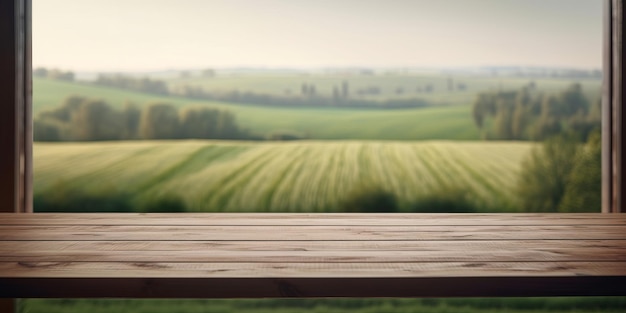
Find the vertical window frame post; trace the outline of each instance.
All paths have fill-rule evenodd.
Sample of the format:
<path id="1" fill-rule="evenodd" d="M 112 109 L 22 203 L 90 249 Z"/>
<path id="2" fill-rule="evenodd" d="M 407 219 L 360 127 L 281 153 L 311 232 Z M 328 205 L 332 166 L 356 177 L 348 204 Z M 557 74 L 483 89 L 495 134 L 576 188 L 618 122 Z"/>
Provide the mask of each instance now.
<path id="1" fill-rule="evenodd" d="M 19 213 L 32 212 L 32 128 L 31 97 L 32 93 L 31 78 L 31 0 L 12 0 L 10 1 L 0 1 L 0 64 L 0 145 L 2 149 L 0 156 L 0 212 L 14 212 Z"/>
<path id="2" fill-rule="evenodd" d="M 602 213 L 621 213 L 626 212 L 623 203 L 623 194 L 626 193 L 622 180 L 625 170 L 623 165 L 622 152 L 625 143 L 623 123 L 624 117 L 624 92 L 626 85 L 623 78 L 626 67 L 623 56 L 624 33 L 623 28 L 624 13 L 623 0 L 605 0 L 604 7 L 604 40 L 603 67 L 604 75 L 603 79 L 602 134 Z"/>
<path id="3" fill-rule="evenodd" d="M 0 149 L 0 212 L 12 212 L 19 213 L 32 212 L 32 194 L 31 190 L 32 172 L 32 106 L 31 102 L 32 94 L 31 71 L 31 0 L 10 0 L 0 2 Z M 9 312 L 15 312 L 17 304 L 16 299 L 0 298 L 0 313 Z"/>

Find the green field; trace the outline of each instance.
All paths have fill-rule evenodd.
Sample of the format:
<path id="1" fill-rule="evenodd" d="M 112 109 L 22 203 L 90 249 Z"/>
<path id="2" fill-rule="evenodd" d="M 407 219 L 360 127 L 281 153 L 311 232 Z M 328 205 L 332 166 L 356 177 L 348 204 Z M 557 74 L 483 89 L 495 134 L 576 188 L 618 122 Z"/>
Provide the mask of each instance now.
<path id="1" fill-rule="evenodd" d="M 62 193 L 111 194 L 131 195 L 133 201 L 140 203 L 166 195 L 180 197 L 190 211 L 243 212 L 247 211 L 272 212 L 332 212 L 353 190 L 366 186 L 373 186 L 387 190 L 395 194 L 403 211 L 411 211 L 411 203 L 435 194 L 450 192 L 462 192 L 469 196 L 467 200 L 479 206 L 481 211 L 495 210 L 502 211 L 510 210 L 514 202 L 513 191 L 521 160 L 529 151 L 531 144 L 515 142 L 421 142 L 415 143 L 380 141 L 325 141 L 273 142 L 269 143 L 214 141 L 188 141 L 168 142 L 150 141 L 136 142 L 34 144 L 35 194 L 57 195 Z"/>
<path id="2" fill-rule="evenodd" d="M 71 94 L 103 99 L 119 109 L 126 101 L 142 105 L 157 102 L 167 102 L 179 107 L 192 106 L 207 106 L 228 110 L 235 113 L 240 126 L 249 129 L 252 133 L 263 136 L 276 132 L 288 132 L 315 139 L 408 140 L 480 140 L 480 134 L 471 117 L 471 105 L 478 92 L 501 89 L 514 90 L 529 82 L 528 78 L 516 78 L 456 77 L 455 81 L 467 83 L 467 90 L 462 92 L 450 92 L 446 90 L 447 76 L 436 74 L 418 76 L 404 75 L 387 75 L 344 77 L 336 75 L 310 75 L 306 76 L 282 75 L 265 75 L 260 74 L 209 78 L 170 79 L 171 86 L 183 84 L 200 85 L 209 90 L 228 90 L 251 91 L 279 95 L 283 95 L 287 88 L 298 92 L 303 79 L 318 86 L 321 93 L 331 92 L 333 86 L 347 80 L 353 90 L 370 85 L 383 86 L 387 92 L 378 96 L 383 98 L 406 97 L 419 97 L 430 101 L 434 106 L 423 108 L 390 110 L 314 107 L 300 108 L 268 107 L 152 95 L 83 83 L 64 82 L 38 78 L 33 81 L 34 95 L 33 104 L 35 115 L 39 112 L 59 106 Z M 550 92 L 561 90 L 574 81 L 564 79 L 544 79 L 535 81 L 539 90 Z M 592 100 L 598 96 L 600 81 L 588 80 L 582 83 L 586 92 Z M 413 86 L 432 81 L 436 90 L 431 94 L 408 92 L 416 90 Z M 393 93 L 396 85 L 406 88 L 407 92 L 400 96 Z"/>
<path id="3" fill-rule="evenodd" d="M 251 106 L 206 101 L 202 102 L 188 99 L 171 97 L 160 97 L 117 89 L 77 83 L 62 82 L 44 79 L 35 79 L 33 104 L 35 113 L 59 106 L 68 95 L 79 95 L 102 99 L 119 108 L 127 101 L 141 105 L 156 102 L 167 102 L 180 107 L 189 106 L 208 106 L 229 110 L 236 114 L 239 125 L 259 135 L 264 135 L 277 131 L 290 131 L 318 139 L 385 139 L 408 140 L 437 139 L 470 140 L 479 139 L 479 133 L 471 118 L 469 105 L 436 107 L 401 110 L 375 110 L 328 108 L 282 108 Z"/>
<path id="4" fill-rule="evenodd" d="M 103 300 L 85 299 L 29 299 L 22 302 L 23 312 L 38 313 L 81 313 L 85 312 L 98 313 L 136 313 L 140 312 L 161 313 L 181 312 L 190 313 L 228 313 L 232 312 L 243 313 L 290 313 L 301 312 L 324 313 L 496 313 L 506 312 L 525 313 L 601 313 L 614 313 L 623 312 L 626 308 L 626 297 L 558 297 L 554 298 L 500 298 L 396 299 L 287 299 L 229 300 L 160 299 L 154 300 L 107 299 Z"/>

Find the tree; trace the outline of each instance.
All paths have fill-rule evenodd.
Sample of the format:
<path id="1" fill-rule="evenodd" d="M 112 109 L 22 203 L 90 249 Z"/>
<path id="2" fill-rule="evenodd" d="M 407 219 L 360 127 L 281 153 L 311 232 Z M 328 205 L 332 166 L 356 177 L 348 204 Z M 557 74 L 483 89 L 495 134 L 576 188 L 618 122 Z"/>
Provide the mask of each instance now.
<path id="1" fill-rule="evenodd" d="M 86 141 L 87 140 L 117 140 L 121 138 L 122 128 L 122 122 L 118 112 L 114 111 L 111 106 L 101 100 L 89 100 L 81 103 L 80 107 L 76 111 L 72 116 L 71 125 L 72 138 L 76 140 Z"/>
<path id="2" fill-rule="evenodd" d="M 601 162 L 601 139 L 600 132 L 596 131 L 589 136 L 589 140 L 581 152 L 573 169 L 562 200 L 558 207 L 559 212 L 601 212 L 602 173 Z"/>
<path id="3" fill-rule="evenodd" d="M 341 98 L 341 95 L 338 87 L 336 86 L 334 86 L 333 89 L 333 99 L 334 103 L 338 103 Z"/>
<path id="4" fill-rule="evenodd" d="M 398 202 L 394 193 L 378 185 L 371 183 L 359 185 L 348 193 L 345 199 L 339 205 L 341 211 L 346 212 L 376 213 L 377 212 L 389 213 L 398 211 Z"/>
<path id="5" fill-rule="evenodd" d="M 576 157 L 579 151 L 579 147 L 578 143 L 570 138 L 563 136 L 558 136 L 547 140 L 539 146 L 535 147 L 528 157 L 523 161 L 517 188 L 517 191 L 524 210 L 532 212 L 557 212 L 562 201 L 571 178 L 571 174 L 576 162 Z"/>
<path id="6" fill-rule="evenodd" d="M 240 133 L 238 127 L 236 123 L 235 116 L 234 114 L 228 111 L 222 111 L 218 116 L 217 124 L 217 128 L 218 138 L 223 139 L 236 139 L 240 137 Z"/>
<path id="7" fill-rule="evenodd" d="M 52 79 L 66 81 L 74 81 L 75 75 L 73 72 L 69 71 L 64 71 L 56 69 L 52 69 L 47 71 L 47 77 L 51 78 Z"/>
<path id="8" fill-rule="evenodd" d="M 218 116 L 220 115 L 220 111 L 214 109 L 204 108 L 194 108 L 192 109 L 186 109 L 181 116 L 181 134 L 183 138 L 203 139 L 218 138 L 217 124 Z"/>
<path id="9" fill-rule="evenodd" d="M 543 100 L 545 96 L 543 93 L 540 93 L 535 96 L 531 98 L 529 105 L 529 114 L 532 116 L 539 116 L 541 113 Z"/>
<path id="10" fill-rule="evenodd" d="M 313 84 L 312 83 L 309 87 L 308 93 L 309 91 L 308 95 L 312 97 L 315 96 L 316 96 L 316 86 Z"/>
<path id="11" fill-rule="evenodd" d="M 515 98 L 515 106 L 525 108 L 530 105 L 532 99 L 531 96 L 530 92 L 529 87 L 525 86 L 527 87 L 523 87 L 520 91 L 516 93 Z"/>
<path id="12" fill-rule="evenodd" d="M 38 118 L 33 121 L 33 141 L 60 141 L 63 139 L 62 134 L 62 128 L 64 125 L 57 120 L 42 118 Z"/>
<path id="13" fill-rule="evenodd" d="M 586 115 L 589 109 L 589 103 L 585 96 L 583 92 L 582 87 L 579 83 L 570 85 L 566 90 L 559 94 L 559 105 L 560 114 L 564 116 L 569 117 L 580 113 Z"/>
<path id="14" fill-rule="evenodd" d="M 48 69 L 44 67 L 39 67 L 33 70 L 33 75 L 34 77 L 47 78 L 48 76 Z"/>
<path id="15" fill-rule="evenodd" d="M 158 103 L 152 104 L 143 110 L 140 121 L 139 132 L 140 138 L 147 139 L 176 139 L 179 135 L 179 122 L 177 110 L 171 104 Z"/>
<path id="16" fill-rule="evenodd" d="M 517 139 L 524 139 L 524 132 L 527 126 L 528 122 L 527 112 L 525 108 L 521 106 L 516 105 L 515 109 L 512 115 L 511 128 L 512 134 L 512 138 Z"/>
<path id="17" fill-rule="evenodd" d="M 343 81 L 342 84 L 341 94 L 344 99 L 347 99 L 349 96 L 349 86 L 347 81 Z"/>
<path id="18" fill-rule="evenodd" d="M 124 139 L 136 139 L 138 135 L 139 124 L 141 115 L 141 111 L 134 103 L 126 102 L 123 111 L 121 112 L 123 124 L 121 138 Z"/>
<path id="19" fill-rule="evenodd" d="M 53 110 L 42 112 L 41 116 L 45 118 L 50 118 L 58 120 L 62 122 L 70 122 L 73 113 L 78 110 L 82 103 L 88 100 L 86 97 L 73 95 L 66 98 L 63 102 L 60 107 Z"/>
<path id="20" fill-rule="evenodd" d="M 215 77 L 216 74 L 214 69 L 204 69 L 202 72 L 202 76 L 207 78 L 214 77 Z"/>
<path id="21" fill-rule="evenodd" d="M 512 118 L 514 105 L 515 105 L 511 98 L 501 93 L 496 101 L 496 112 L 494 124 L 496 136 L 500 139 L 513 139 L 513 131 L 512 126 L 513 122 Z"/>
<path id="22" fill-rule="evenodd" d="M 536 140 L 543 140 L 550 137 L 558 134 L 562 132 L 562 128 L 561 124 L 557 118 L 542 115 L 531 130 L 531 139 Z"/>
<path id="23" fill-rule="evenodd" d="M 599 122 L 601 121 L 602 105 L 602 101 L 601 97 L 598 97 L 593 103 L 590 108 L 588 117 L 589 115 L 590 120 L 598 121 Z"/>
<path id="24" fill-rule="evenodd" d="M 481 93 L 477 98 L 472 107 L 472 115 L 475 123 L 478 128 L 482 128 L 484 124 L 485 116 L 485 109 L 484 98 Z"/>

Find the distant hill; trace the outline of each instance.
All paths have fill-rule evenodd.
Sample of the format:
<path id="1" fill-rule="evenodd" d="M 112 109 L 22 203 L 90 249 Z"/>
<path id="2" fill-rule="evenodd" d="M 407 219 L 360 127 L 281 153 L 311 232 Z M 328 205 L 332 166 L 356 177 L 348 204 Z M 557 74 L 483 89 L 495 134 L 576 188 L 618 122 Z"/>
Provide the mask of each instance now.
<path id="1" fill-rule="evenodd" d="M 229 110 L 234 113 L 240 126 L 260 135 L 265 135 L 279 131 L 298 133 L 313 139 L 376 139 L 411 140 L 432 139 L 473 140 L 479 139 L 479 133 L 471 118 L 470 111 L 471 107 L 469 103 L 464 105 L 397 110 L 372 110 L 337 108 L 279 108 L 193 100 L 182 98 L 157 96 L 81 83 L 64 82 L 45 79 L 34 79 L 34 98 L 33 103 L 35 115 L 41 111 L 59 106 L 67 96 L 74 94 L 103 99 L 116 107 L 121 107 L 127 101 L 141 105 L 157 102 L 167 102 L 179 107 L 192 106 L 209 106 Z"/>

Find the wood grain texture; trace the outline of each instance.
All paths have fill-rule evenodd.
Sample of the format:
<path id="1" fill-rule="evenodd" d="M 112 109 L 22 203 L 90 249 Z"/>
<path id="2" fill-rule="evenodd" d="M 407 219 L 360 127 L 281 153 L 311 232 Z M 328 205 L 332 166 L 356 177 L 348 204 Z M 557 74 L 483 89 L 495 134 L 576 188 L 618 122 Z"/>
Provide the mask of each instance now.
<path id="1" fill-rule="evenodd" d="M 140 241 L 167 240 L 268 241 L 286 240 L 291 241 L 328 241 L 333 240 L 348 241 L 371 240 L 416 240 L 437 241 L 460 240 L 576 240 L 626 240 L 625 227 L 616 225 L 580 225 L 566 226 L 562 225 L 518 226 L 429 226 L 425 225 L 415 226 L 353 226 L 349 225 L 335 226 L 292 226 L 288 225 L 262 226 L 247 225 L 229 226 L 151 226 L 147 225 L 135 226 L 103 225 L 56 225 L 52 226 L 3 226 L 0 230 L 0 240 L 62 240 L 69 241 L 92 240 L 129 240 Z"/>
<path id="2" fill-rule="evenodd" d="M 3 273 L 3 279 L 38 278 L 46 279 L 55 278 L 157 278 L 203 278 L 207 279 L 228 278 L 329 278 L 329 283 L 342 278 L 376 277 L 435 278 L 440 277 L 455 278 L 494 277 L 560 277 L 583 276 L 614 277 L 624 276 L 626 262 L 560 262 L 546 261 L 524 262 L 483 262 L 479 260 L 472 262 L 417 262 L 395 263 L 353 263 L 333 262 L 315 263 L 237 262 L 221 263 L 199 262 L 159 262 L 154 260 L 149 262 L 84 262 L 80 261 L 64 262 L 0 262 L 0 269 Z"/>
<path id="3" fill-rule="evenodd" d="M 437 296 L 626 295 L 626 215 L 588 214 L 309 214 L 0 214 L 0 297 L 179 297 L 228 298 L 232 297 Z"/>
<path id="4" fill-rule="evenodd" d="M 368 213 L 315 213 L 311 214 L 301 213 L 296 214 L 282 213 L 177 213 L 174 219 L 171 214 L 163 213 L 118 213 L 114 214 L 106 213 L 65 213 L 61 214 L 49 213 L 37 213 L 32 215 L 4 217 L 4 213 L 0 213 L 0 226 L 19 225 L 118 225 L 144 225 L 155 226 L 159 225 L 206 226 L 242 226 L 246 225 L 265 226 L 285 225 L 296 226 L 308 225 L 312 226 L 371 225 L 381 225 L 379 219 L 384 218 L 386 226 L 417 226 L 421 225 L 430 226 L 482 226 L 495 225 L 499 226 L 576 225 L 626 225 L 626 219 L 615 219 L 615 215 L 611 214 L 583 213 L 571 214 L 539 214 L 531 213 L 509 214 L 499 214 L 495 213 L 487 214 L 414 214 L 396 213 L 390 214 Z"/>
<path id="5" fill-rule="evenodd" d="M 605 32 L 605 43 L 609 45 L 610 53 L 604 53 L 605 61 L 610 77 L 606 83 L 611 85 L 610 89 L 605 90 L 606 98 L 610 97 L 610 102 L 607 104 L 610 108 L 607 113 L 609 116 L 603 120 L 603 124 L 609 124 L 609 133 L 605 132 L 604 136 L 610 141 L 609 151 L 605 150 L 610 156 L 610 162 L 611 177 L 612 181 L 610 194 L 611 200 L 610 212 L 625 212 L 623 200 L 623 195 L 626 191 L 626 188 L 623 183 L 623 175 L 626 171 L 623 165 L 623 151 L 626 140 L 624 137 L 624 128 L 623 123 L 626 113 L 624 109 L 625 100 L 624 93 L 626 86 L 626 82 L 624 79 L 624 72 L 626 69 L 626 62 L 624 62 L 624 40 L 626 37 L 623 24 L 625 12 L 623 0 L 611 0 L 609 6 L 611 18 L 604 23 L 610 24 L 611 30 Z M 603 160 L 607 162 L 608 157 Z M 610 61 L 605 60 L 609 57 Z"/>

